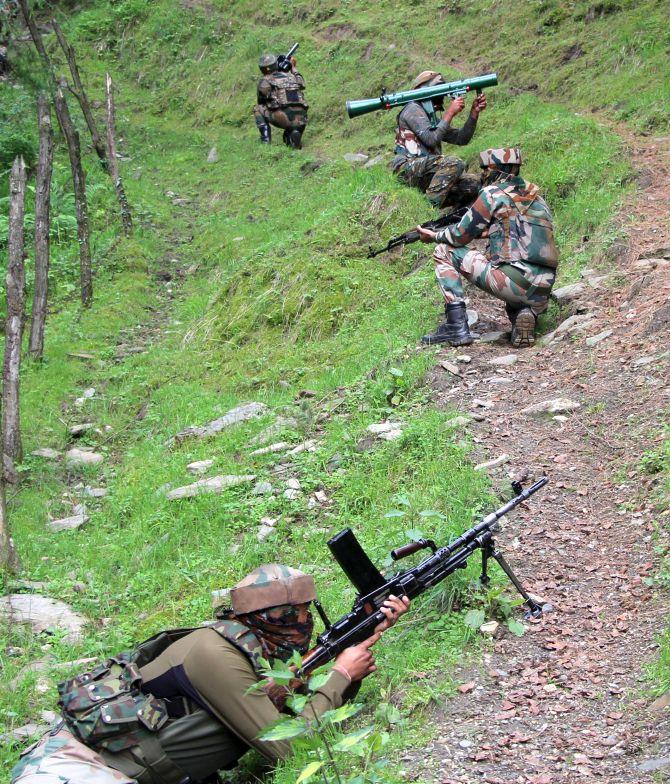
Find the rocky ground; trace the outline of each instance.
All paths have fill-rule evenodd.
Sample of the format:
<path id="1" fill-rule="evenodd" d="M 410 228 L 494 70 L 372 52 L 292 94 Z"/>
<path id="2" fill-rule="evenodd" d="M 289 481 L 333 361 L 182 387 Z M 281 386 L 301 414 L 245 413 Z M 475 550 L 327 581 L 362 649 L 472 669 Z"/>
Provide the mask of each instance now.
<path id="1" fill-rule="evenodd" d="M 670 775 L 670 717 L 665 702 L 645 695 L 644 664 L 655 659 L 655 637 L 664 628 L 670 605 L 668 595 L 652 586 L 658 565 L 659 525 L 670 513 L 654 504 L 654 478 L 640 470 L 640 458 L 659 445 L 670 401 L 668 382 L 670 322 L 670 235 L 666 218 L 670 212 L 670 139 L 634 138 L 629 144 L 635 170 L 640 172 L 639 188 L 621 213 L 621 230 L 629 243 L 616 243 L 578 285 L 562 293 L 561 326 L 532 349 L 513 353 L 504 338 L 491 334 L 463 350 L 441 350 L 433 379 L 436 402 L 471 412 L 471 431 L 495 484 L 508 484 L 507 476 L 526 471 L 533 479 L 547 473 L 552 482 L 512 518 L 498 541 L 530 591 L 552 604 L 554 611 L 528 624 L 527 634 L 519 638 L 499 630 L 480 667 L 461 670 L 459 695 L 434 716 L 439 733 L 422 758 L 412 755 L 405 760 L 414 777 L 450 784 L 485 781 L 491 784 L 564 784 L 600 780 L 616 784 L 636 784 Z M 480 313 L 479 334 L 507 328 L 499 303 L 471 291 L 472 305 Z"/>

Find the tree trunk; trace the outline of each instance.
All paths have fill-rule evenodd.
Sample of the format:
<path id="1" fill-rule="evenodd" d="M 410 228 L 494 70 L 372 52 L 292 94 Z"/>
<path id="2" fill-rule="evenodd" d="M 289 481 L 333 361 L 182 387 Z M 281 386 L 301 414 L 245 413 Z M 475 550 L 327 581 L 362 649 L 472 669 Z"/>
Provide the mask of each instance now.
<path id="1" fill-rule="evenodd" d="M 61 88 L 56 88 L 55 105 L 62 129 L 67 142 L 73 180 L 78 236 L 80 263 L 81 298 L 84 307 L 90 306 L 92 299 L 92 278 L 90 240 L 90 231 L 85 182 L 85 175 L 82 167 L 79 135 L 72 121 L 67 104 Z"/>
<path id="2" fill-rule="evenodd" d="M 53 159 L 53 137 L 49 104 L 45 96 L 41 94 L 38 98 L 39 151 L 36 177 L 35 212 L 35 277 L 29 352 L 35 358 L 41 360 L 43 355 L 45 322 L 46 318 L 48 295 L 50 208 L 50 195 Z"/>
<path id="3" fill-rule="evenodd" d="M 53 95 L 55 91 L 56 84 L 52 65 L 43 43 L 41 36 L 38 30 L 29 8 L 27 0 L 17 0 L 20 7 L 26 24 L 38 53 L 43 62 L 50 84 L 50 89 Z"/>
<path id="4" fill-rule="evenodd" d="M 2 413 L 3 461 L 5 480 L 13 483 L 19 480 L 14 465 L 22 456 L 20 432 L 19 395 L 19 378 L 23 320 L 25 303 L 24 220 L 26 181 L 26 168 L 22 157 L 16 157 L 10 175 L 10 198 L 8 240 L 8 262 L 6 278 L 7 304 L 7 313 L 5 327 L 5 346 L 3 372 Z"/>
<path id="5" fill-rule="evenodd" d="M 66 56 L 69 68 L 75 88 L 72 92 L 78 101 L 90 132 L 94 148 L 100 160 L 106 169 L 108 165 L 107 154 L 104 142 L 99 133 L 94 119 L 88 99 L 81 80 L 73 48 L 69 45 L 65 38 L 61 29 L 55 19 L 52 19 L 52 25 L 57 38 L 62 49 Z"/>
<path id="6" fill-rule="evenodd" d="M 9 525 L 7 514 L 5 489 L 4 480 L 0 471 L 0 571 L 8 571 L 14 573 L 18 572 L 20 567 L 19 559 L 10 534 Z"/>
<path id="7" fill-rule="evenodd" d="M 113 86 L 111 76 L 107 72 L 106 77 L 107 121 L 107 146 L 109 153 L 109 157 L 108 166 L 110 175 L 113 181 L 118 201 L 120 205 L 122 221 L 125 234 L 128 236 L 132 233 L 132 218 L 124 187 L 120 176 L 117 156 L 116 154 L 115 131 L 115 111 L 113 93 Z"/>

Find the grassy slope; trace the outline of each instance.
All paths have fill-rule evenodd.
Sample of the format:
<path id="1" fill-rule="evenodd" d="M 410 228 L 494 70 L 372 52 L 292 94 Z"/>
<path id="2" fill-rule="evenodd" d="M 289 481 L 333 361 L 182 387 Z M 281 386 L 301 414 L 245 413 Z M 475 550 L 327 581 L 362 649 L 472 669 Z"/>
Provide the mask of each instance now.
<path id="1" fill-rule="evenodd" d="M 394 118 L 377 114 L 351 121 L 343 118 L 344 99 L 374 95 L 383 86 L 401 86 L 425 64 L 442 63 L 449 77 L 496 68 L 502 78 L 466 158 L 492 143 L 521 143 L 528 157 L 527 175 L 543 185 L 556 211 L 567 279 L 610 239 L 607 224 L 629 173 L 614 136 L 590 117 L 590 107 L 604 108 L 643 127 L 668 123 L 652 96 L 663 87 L 664 30 L 657 4 L 645 3 L 588 23 L 578 21 L 588 4 L 533 4 L 530 10 L 498 3 L 439 4 L 269 3 L 260 12 L 251 2 L 191 4 L 125 2 L 95 5 L 69 22 L 92 89 L 100 95 L 104 69 L 110 67 L 120 82 L 119 120 L 132 161 L 124 167 L 130 198 L 142 218 L 136 239 L 114 243 L 113 204 L 100 185 L 95 213 L 99 275 L 94 310 L 82 316 L 66 297 L 75 275 L 72 244 L 58 246 L 58 313 L 50 320 L 46 366 L 26 369 L 23 400 L 26 449 L 66 444 L 65 424 L 90 419 L 113 430 L 89 440 L 109 454 L 103 470 L 88 477 L 111 488 L 109 499 L 92 508 L 92 521 L 80 532 L 53 536 L 44 529 L 45 518 L 68 512 L 69 499 L 60 500 L 67 471 L 27 458 L 26 482 L 12 502 L 13 523 L 28 578 L 49 581 L 48 594 L 71 602 L 92 618 L 110 618 L 73 651 L 55 640 L 52 651 L 58 660 L 120 648 L 166 624 L 195 622 L 208 613 L 208 589 L 228 585 L 264 558 L 300 563 L 317 575 L 326 604 L 338 613 L 350 597 L 324 551 L 326 532 L 351 523 L 380 560 L 387 544 L 418 523 L 382 517 L 406 493 L 415 510 L 437 509 L 449 515 L 448 523 L 428 522 L 437 539 L 468 524 L 484 497 L 483 481 L 468 468 L 460 435 L 428 406 L 419 381 L 432 356 L 407 347 L 431 320 L 436 297 L 429 265 L 410 273 L 426 253 L 415 245 L 397 258 L 370 263 L 362 252 L 370 239 L 385 238 L 429 215 L 424 198 L 395 184 L 382 167 L 355 172 L 340 159 L 346 150 L 386 151 Z M 191 442 L 171 451 L 165 441 L 185 425 L 203 423 L 243 399 L 259 399 L 278 409 L 304 387 L 345 398 L 316 453 L 299 460 L 306 489 L 323 485 L 334 495 L 329 517 L 307 510 L 304 503 L 262 499 L 236 489 L 220 497 L 169 505 L 156 489 L 188 481 L 183 468 L 191 460 L 214 456 L 217 473 L 268 473 L 269 459 L 251 459 L 245 446 L 263 422 L 247 424 L 207 443 Z M 258 147 L 249 111 L 256 77 L 252 65 L 260 50 L 285 46 L 297 39 L 312 109 L 304 153 Z M 148 352 L 113 363 L 114 345 L 121 331 L 152 320 L 151 308 L 165 306 L 166 290 L 156 295 L 152 273 L 173 267 L 192 268 L 177 303 Z M 440 667 L 446 649 L 455 655 L 466 633 L 456 616 L 437 631 L 414 625 L 403 641 L 403 652 L 413 671 Z M 385 417 L 390 366 L 403 367 L 399 416 L 411 423 L 402 441 L 362 455 L 353 449 L 368 423 Z M 32 674 L 0 698 L 0 716 L 10 728 L 53 703 L 53 691 L 36 698 Z M 35 641 L 14 629 L 7 639 L 25 648 L 22 657 L 2 657 L 4 684 L 28 661 L 44 655 Z M 281 516 L 278 534 L 259 546 L 254 525 L 264 515 Z M 585 56 L 552 70 L 567 47 L 583 41 Z M 86 385 L 99 392 L 81 413 L 71 403 Z M 406 704 L 427 699 L 429 688 L 411 680 Z M 404 668 L 382 655 L 386 680 L 396 681 Z M 98 359 L 87 364 L 67 357 L 68 351 L 91 351 Z M 194 201 L 186 209 L 172 206 L 167 189 Z M 342 456 L 341 472 L 329 475 L 325 466 L 335 452 Z M 221 162 L 206 165 L 205 155 L 216 144 Z M 302 410 L 302 429 L 308 433 L 314 410 Z M 311 174 L 300 169 L 305 161 L 326 161 Z M 503 21 L 500 29 L 480 23 L 487 16 Z M 133 418 L 142 404 L 149 404 L 144 420 Z M 17 749 L 6 748 L 2 760 L 13 761 Z M 104 182 L 92 169 L 91 184 Z M 241 543 L 234 560 L 229 547 Z"/>

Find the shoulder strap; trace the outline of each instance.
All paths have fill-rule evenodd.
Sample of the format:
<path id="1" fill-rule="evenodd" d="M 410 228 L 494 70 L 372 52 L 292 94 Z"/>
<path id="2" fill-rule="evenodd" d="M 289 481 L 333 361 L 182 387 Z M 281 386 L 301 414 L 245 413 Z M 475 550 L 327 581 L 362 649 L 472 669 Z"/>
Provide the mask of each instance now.
<path id="1" fill-rule="evenodd" d="M 223 638 L 230 643 L 247 657 L 258 675 L 262 676 L 262 665 L 260 660 L 264 657 L 262 646 L 257 636 L 247 627 L 237 621 L 231 620 L 221 620 L 209 627 L 215 631 Z"/>

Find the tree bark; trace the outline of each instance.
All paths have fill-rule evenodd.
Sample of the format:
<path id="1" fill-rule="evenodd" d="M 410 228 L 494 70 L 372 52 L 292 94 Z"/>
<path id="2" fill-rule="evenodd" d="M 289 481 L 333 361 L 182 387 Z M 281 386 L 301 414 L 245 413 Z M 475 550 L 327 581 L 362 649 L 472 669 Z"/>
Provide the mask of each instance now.
<path id="1" fill-rule="evenodd" d="M 26 190 L 26 168 L 22 157 L 16 157 L 10 175 L 10 198 L 8 240 L 8 262 L 6 278 L 7 312 L 5 327 L 5 347 L 3 369 L 2 417 L 3 464 L 5 480 L 13 483 L 19 480 L 14 465 L 22 456 L 20 429 L 19 396 L 19 379 L 23 321 L 25 302 L 24 231 L 25 194 Z"/>
<path id="2" fill-rule="evenodd" d="M 44 95 L 40 94 L 38 101 L 39 150 L 36 176 L 35 213 L 35 277 L 29 349 L 30 356 L 41 360 L 43 356 L 45 326 L 48 298 L 49 246 L 50 218 L 50 195 L 53 159 L 53 136 L 49 103 Z"/>
<path id="3" fill-rule="evenodd" d="M 115 130 L 115 111 L 113 93 L 113 86 L 111 76 L 107 72 L 106 77 L 107 121 L 107 147 L 109 154 L 108 166 L 110 175 L 113 181 L 118 201 L 120 205 L 123 228 L 127 237 L 132 233 L 132 218 L 124 187 L 120 176 L 117 156 L 116 153 Z"/>
<path id="4" fill-rule="evenodd" d="M 81 161 L 81 152 L 79 135 L 72 121 L 68 107 L 62 89 L 58 87 L 55 94 L 55 106 L 63 132 L 67 142 L 73 180 L 80 260 L 80 272 L 81 300 L 84 307 L 90 306 L 92 299 L 92 276 L 90 242 L 90 227 L 89 223 L 85 181 L 85 176 Z"/>
<path id="5" fill-rule="evenodd" d="M 55 76 L 52 65 L 43 43 L 42 39 L 31 13 L 28 5 L 27 0 L 18 0 L 18 3 L 36 49 L 44 65 L 49 82 L 50 92 L 55 96 L 56 84 Z"/>
<path id="6" fill-rule="evenodd" d="M 20 562 L 10 534 L 9 523 L 7 514 L 5 488 L 4 480 L 0 471 L 0 571 L 8 571 L 14 573 L 18 572 L 20 568 Z"/>
<path id="7" fill-rule="evenodd" d="M 75 89 L 72 91 L 78 101 L 90 132 L 94 148 L 105 169 L 108 165 L 107 154 L 104 142 L 100 135 L 91 110 L 90 104 L 82 83 L 76 60 L 74 49 L 70 46 L 65 38 L 61 29 L 55 19 L 52 19 L 52 25 L 57 38 L 62 49 L 65 54 L 73 81 Z"/>

